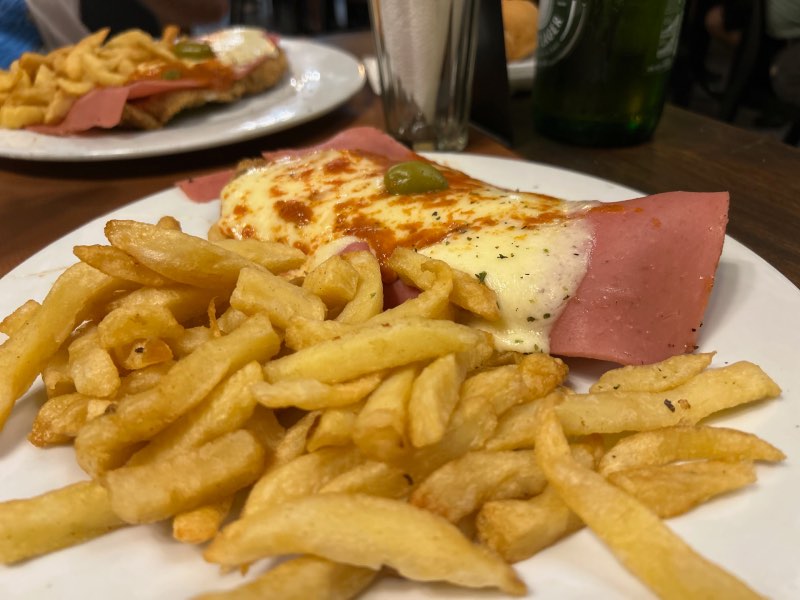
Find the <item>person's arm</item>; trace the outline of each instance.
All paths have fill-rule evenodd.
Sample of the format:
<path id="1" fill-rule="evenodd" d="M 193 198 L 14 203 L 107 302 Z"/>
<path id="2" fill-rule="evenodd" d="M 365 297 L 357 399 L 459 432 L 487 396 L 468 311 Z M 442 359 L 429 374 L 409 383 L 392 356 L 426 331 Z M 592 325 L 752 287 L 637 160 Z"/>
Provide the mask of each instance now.
<path id="1" fill-rule="evenodd" d="M 190 27 L 195 25 L 211 23 L 219 21 L 228 14 L 230 6 L 229 0 L 139 0 L 141 4 L 150 10 L 163 25 L 172 24 L 182 27 Z"/>

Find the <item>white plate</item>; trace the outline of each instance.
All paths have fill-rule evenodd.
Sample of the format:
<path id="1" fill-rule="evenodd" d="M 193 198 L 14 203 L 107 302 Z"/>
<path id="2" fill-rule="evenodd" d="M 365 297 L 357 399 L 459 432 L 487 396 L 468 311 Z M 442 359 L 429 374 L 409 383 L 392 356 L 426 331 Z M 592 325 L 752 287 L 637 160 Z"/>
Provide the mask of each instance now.
<path id="1" fill-rule="evenodd" d="M 172 154 L 233 143 L 280 131 L 303 123 L 329 112 L 343 103 L 362 88 L 365 80 L 364 69 L 352 55 L 333 47 L 305 40 L 283 38 L 280 43 L 287 55 L 290 71 L 276 87 L 262 94 L 255 95 L 227 105 L 213 105 L 184 113 L 162 129 L 150 131 L 97 131 L 82 135 L 58 137 L 21 130 L 0 130 L 0 156 L 43 161 L 73 161 L 123 159 Z"/>
<path id="2" fill-rule="evenodd" d="M 516 61 L 509 62 L 507 66 L 510 90 L 514 91 L 528 91 L 532 88 L 535 73 L 536 63 L 535 55 L 530 56 Z"/>
<path id="3" fill-rule="evenodd" d="M 800 598 L 800 508 L 800 372 L 796 361 L 800 318 L 800 291 L 768 264 L 734 240 L 726 239 L 715 287 L 702 331 L 700 350 L 717 350 L 716 366 L 746 358 L 760 364 L 784 388 L 783 396 L 762 406 L 738 410 L 714 421 L 757 433 L 784 450 L 789 457 L 785 465 L 758 467 L 758 483 L 740 492 L 716 500 L 686 516 L 669 521 L 671 526 L 701 553 L 735 573 L 760 592 L 774 599 Z M 85 544 L 8 568 L 0 567 L 3 599 L 42 598 L 79 599 L 112 598 L 173 599 L 190 597 L 200 591 L 227 588 L 242 582 L 240 574 L 220 575 L 217 568 L 202 561 L 199 550 L 172 542 L 166 524 L 123 529 Z M 165 213 L 177 216 L 187 231 L 203 235 L 217 215 L 218 204 L 192 204 L 174 189 L 138 201 L 81 228 L 30 258 L 0 281 L 0 313 L 5 314 L 30 297 L 41 299 L 59 272 L 74 261 L 70 248 L 75 244 L 102 243 L 103 223 L 110 217 L 153 221 Z M 591 532 L 583 531 L 517 566 L 530 588 L 531 597 L 542 599 L 650 597 L 642 584 L 625 572 Z M 72 448 L 36 449 L 24 440 L 43 394 L 40 383 L 17 405 L 0 437 L 0 500 L 30 496 L 85 478 L 74 461 Z M 575 199 L 617 200 L 637 196 L 636 192 L 598 179 L 545 166 L 495 158 L 448 154 L 439 159 L 495 184 Z M 457 598 L 501 598 L 495 594 L 387 580 L 372 589 L 365 597 L 382 599 Z M 577 361 L 570 376 L 578 386 L 584 385 L 591 368 Z"/>

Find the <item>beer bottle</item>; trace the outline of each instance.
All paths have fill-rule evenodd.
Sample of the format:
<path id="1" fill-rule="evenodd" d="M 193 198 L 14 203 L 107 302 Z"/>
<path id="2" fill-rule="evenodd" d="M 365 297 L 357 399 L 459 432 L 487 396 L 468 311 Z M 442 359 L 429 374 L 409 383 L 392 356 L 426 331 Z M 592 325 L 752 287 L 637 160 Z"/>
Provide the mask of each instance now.
<path id="1" fill-rule="evenodd" d="M 576 144 L 602 146 L 626 145 L 644 141 L 652 135 L 662 112 L 669 75 L 678 44 L 684 0 L 540 0 L 539 35 L 536 70 L 532 94 L 534 125 L 545 135 Z"/>

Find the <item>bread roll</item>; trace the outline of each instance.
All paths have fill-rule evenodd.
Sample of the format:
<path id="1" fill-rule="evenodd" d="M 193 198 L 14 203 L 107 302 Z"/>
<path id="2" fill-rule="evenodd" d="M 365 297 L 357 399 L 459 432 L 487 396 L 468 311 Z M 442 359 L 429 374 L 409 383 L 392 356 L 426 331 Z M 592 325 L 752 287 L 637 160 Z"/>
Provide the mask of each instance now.
<path id="1" fill-rule="evenodd" d="M 504 38 L 507 61 L 519 60 L 533 53 L 537 46 L 538 7 L 529 0 L 502 0 L 502 14 L 504 26 Z"/>

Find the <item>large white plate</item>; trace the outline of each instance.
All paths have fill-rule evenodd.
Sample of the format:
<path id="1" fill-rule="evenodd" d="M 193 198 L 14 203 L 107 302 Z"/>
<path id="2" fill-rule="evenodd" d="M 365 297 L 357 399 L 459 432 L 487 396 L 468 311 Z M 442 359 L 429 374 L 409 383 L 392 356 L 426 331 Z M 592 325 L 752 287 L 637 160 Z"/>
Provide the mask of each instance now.
<path id="1" fill-rule="evenodd" d="M 280 43 L 288 55 L 289 72 L 274 89 L 227 105 L 214 105 L 191 111 L 178 117 L 163 129 L 148 131 L 100 131 L 82 135 L 58 137 L 20 130 L 0 130 L 0 156 L 43 161 L 77 161 L 133 158 L 169 154 L 217 146 L 249 139 L 293 127 L 329 112 L 344 102 L 361 89 L 365 80 L 364 69 L 352 55 L 333 47 L 305 40 L 285 38 Z"/>
<path id="2" fill-rule="evenodd" d="M 800 508 L 800 372 L 796 362 L 800 316 L 800 291 L 768 264 L 734 240 L 726 239 L 715 287 L 702 331 L 700 350 L 718 350 L 715 365 L 746 359 L 759 363 L 783 388 L 783 397 L 760 406 L 738 410 L 714 421 L 757 433 L 784 450 L 789 455 L 785 465 L 758 467 L 759 483 L 740 492 L 718 499 L 682 518 L 672 519 L 669 524 L 700 552 L 740 576 L 760 592 L 774 599 L 800 598 Z M 187 598 L 202 590 L 228 588 L 243 581 L 239 574 L 220 575 L 217 567 L 203 563 L 198 549 L 172 542 L 166 524 L 120 530 L 83 545 L 0 570 L 4 598 L 115 598 L 170 599 Z M 177 190 L 169 190 L 137 202 L 82 227 L 29 259 L 0 281 L 0 313 L 7 313 L 28 298 L 41 299 L 61 269 L 74 262 L 70 248 L 75 244 L 101 243 L 103 224 L 110 217 L 153 221 L 165 213 L 179 217 L 187 231 L 202 235 L 217 215 L 218 204 L 191 204 Z M 625 572 L 591 533 L 583 531 L 517 566 L 530 588 L 531 597 L 543 599 L 650 597 L 641 584 Z M 85 478 L 74 462 L 72 448 L 36 449 L 24 440 L 43 394 L 39 383 L 17 406 L 0 438 L 0 500 L 30 496 Z M 545 166 L 509 160 L 462 155 L 439 155 L 442 161 L 493 183 L 573 199 L 617 200 L 637 196 L 636 192 L 601 180 Z M 369 591 L 368 598 L 501 598 L 495 594 L 387 580 Z M 574 362 L 571 379 L 580 387 L 597 368 L 587 361 Z"/>

